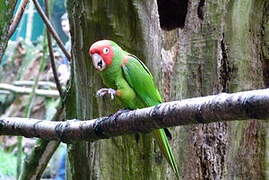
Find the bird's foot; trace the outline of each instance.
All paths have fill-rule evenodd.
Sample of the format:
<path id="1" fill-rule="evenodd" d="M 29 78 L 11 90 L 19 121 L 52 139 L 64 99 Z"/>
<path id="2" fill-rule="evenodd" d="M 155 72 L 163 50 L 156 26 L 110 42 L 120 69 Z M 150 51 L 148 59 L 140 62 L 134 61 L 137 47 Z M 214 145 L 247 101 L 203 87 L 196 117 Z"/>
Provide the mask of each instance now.
<path id="1" fill-rule="evenodd" d="M 111 88 L 102 88 L 98 90 L 96 94 L 96 95 L 100 97 L 101 96 L 105 96 L 103 95 L 109 94 L 111 97 L 111 99 L 114 99 L 114 97 L 116 94 L 116 90 L 115 90 Z"/>

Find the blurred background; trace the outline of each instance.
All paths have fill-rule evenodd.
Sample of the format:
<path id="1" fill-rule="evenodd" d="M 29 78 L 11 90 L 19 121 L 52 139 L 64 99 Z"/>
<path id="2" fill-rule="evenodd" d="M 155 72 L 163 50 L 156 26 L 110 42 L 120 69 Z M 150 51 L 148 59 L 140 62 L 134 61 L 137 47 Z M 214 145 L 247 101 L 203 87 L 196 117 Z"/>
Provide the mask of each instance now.
<path id="1" fill-rule="evenodd" d="M 36 10 L 32 1 L 30 1 L 27 6 L 20 22 L 15 32 L 10 39 L 6 50 L 0 65 L 0 116 L 5 117 L 11 116 L 26 117 L 49 120 L 53 117 L 60 102 L 59 96 L 51 96 L 50 92 L 57 93 L 49 58 L 48 50 L 47 35 L 44 23 Z M 30 152 L 35 143 L 36 139 L 31 139 L 13 136 L 0 136 L 0 179 L 16 179 L 16 173 L 20 172 L 23 160 Z M 70 43 L 69 24 L 66 13 L 65 0 L 59 1 L 49 1 L 49 6 L 51 21 L 55 29 L 64 43 L 66 48 L 70 51 Z M 62 52 L 53 41 L 53 48 L 56 64 L 58 71 L 58 75 L 62 88 L 66 86 L 70 73 L 69 63 Z M 54 179 L 62 158 L 65 154 L 65 145 L 60 145 L 57 152 L 51 160 L 42 178 L 47 179 Z M 18 0 L 15 9 L 14 14 L 17 12 L 22 0 Z M 43 9 L 45 9 L 44 1 L 39 1 Z M 45 93 L 41 96 L 39 95 L 37 89 Z"/>

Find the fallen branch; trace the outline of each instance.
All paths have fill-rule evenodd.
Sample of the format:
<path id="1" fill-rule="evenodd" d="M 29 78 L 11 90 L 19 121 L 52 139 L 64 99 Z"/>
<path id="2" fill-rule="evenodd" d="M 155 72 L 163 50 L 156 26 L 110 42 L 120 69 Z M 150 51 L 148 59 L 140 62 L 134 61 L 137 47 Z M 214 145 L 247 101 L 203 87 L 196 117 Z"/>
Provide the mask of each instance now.
<path id="1" fill-rule="evenodd" d="M 9 95 L 10 93 L 10 91 L 2 90 L 0 90 L 0 94 L 2 94 Z"/>
<path id="2" fill-rule="evenodd" d="M 32 88 L 28 88 L 20 87 L 8 84 L 2 83 L 0 83 L 0 90 L 7 90 L 13 92 L 17 94 L 30 94 L 32 92 Z M 60 97 L 59 96 L 59 92 L 56 90 L 50 90 L 36 89 L 36 95 L 41 96 L 49 97 L 54 98 Z"/>
<path id="3" fill-rule="evenodd" d="M 39 81 L 38 84 L 38 86 L 43 86 L 41 87 L 48 88 L 46 87 L 56 89 L 56 84 L 54 82 L 48 81 Z M 32 86 L 34 85 L 34 81 L 14 81 L 13 84 L 17 86 Z"/>
<path id="4" fill-rule="evenodd" d="M 42 120 L 18 118 L 14 117 L 8 118 L 0 118 L 0 135 L 22 135 L 28 137 L 38 137 L 46 139 L 60 140 L 64 142 L 68 142 L 86 140 L 90 141 L 139 132 L 149 132 L 155 129 L 182 125 L 204 123 L 208 123 L 224 121 L 258 119 L 264 120 L 269 118 L 269 89 L 264 89 L 262 90 L 258 90 L 242 92 L 230 94 L 223 94 L 189 99 L 165 103 L 152 107 L 131 111 L 119 112 L 113 115 L 96 119 L 84 121 L 75 120 L 71 120 L 63 122 L 55 122 Z"/>

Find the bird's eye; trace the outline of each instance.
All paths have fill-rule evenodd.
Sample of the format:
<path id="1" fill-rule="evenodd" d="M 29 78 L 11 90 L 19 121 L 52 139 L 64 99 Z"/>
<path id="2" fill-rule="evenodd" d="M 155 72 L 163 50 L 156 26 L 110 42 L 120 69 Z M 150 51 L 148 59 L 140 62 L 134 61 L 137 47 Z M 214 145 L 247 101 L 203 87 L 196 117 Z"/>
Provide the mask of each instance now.
<path id="1" fill-rule="evenodd" d="M 109 49 L 107 48 L 103 48 L 103 52 L 104 54 L 108 54 L 109 53 Z"/>

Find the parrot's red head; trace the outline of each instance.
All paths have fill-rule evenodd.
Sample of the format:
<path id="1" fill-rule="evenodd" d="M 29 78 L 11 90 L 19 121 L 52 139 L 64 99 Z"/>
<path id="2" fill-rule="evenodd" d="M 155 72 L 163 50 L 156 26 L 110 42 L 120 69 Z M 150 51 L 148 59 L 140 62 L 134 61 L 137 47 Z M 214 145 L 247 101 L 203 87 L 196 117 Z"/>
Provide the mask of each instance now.
<path id="1" fill-rule="evenodd" d="M 94 67 L 99 71 L 101 71 L 105 69 L 108 65 L 112 64 L 112 59 L 114 54 L 112 46 L 113 42 L 114 41 L 106 40 L 102 40 L 96 42 L 91 46 L 89 50 L 89 54 L 91 55 Z"/>

